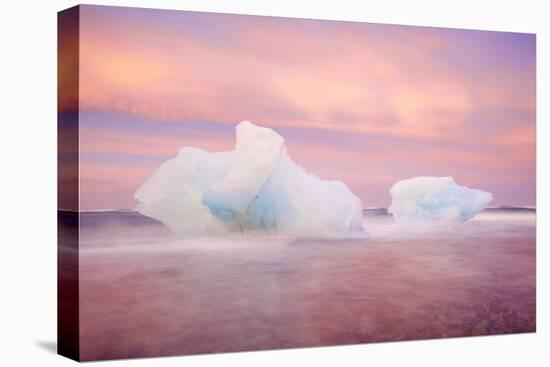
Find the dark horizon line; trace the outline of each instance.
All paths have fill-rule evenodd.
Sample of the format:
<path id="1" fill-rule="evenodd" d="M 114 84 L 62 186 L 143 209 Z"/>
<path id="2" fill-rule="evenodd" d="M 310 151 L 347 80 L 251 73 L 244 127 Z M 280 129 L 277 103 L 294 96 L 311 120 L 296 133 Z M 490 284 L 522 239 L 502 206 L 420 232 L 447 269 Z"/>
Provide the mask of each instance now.
<path id="1" fill-rule="evenodd" d="M 90 213 L 97 212 L 138 212 L 138 210 L 134 208 L 128 208 L 108 209 L 110 208 L 102 209 L 86 209 L 76 210 L 70 209 L 58 208 L 57 211 L 68 212 Z M 500 209 L 519 209 L 536 211 L 536 205 L 512 206 L 514 205 L 503 205 L 499 206 L 490 206 L 485 208 L 484 210 L 491 209 L 489 210 Z M 365 211 L 388 210 L 388 207 L 366 207 L 362 209 L 363 213 Z"/>

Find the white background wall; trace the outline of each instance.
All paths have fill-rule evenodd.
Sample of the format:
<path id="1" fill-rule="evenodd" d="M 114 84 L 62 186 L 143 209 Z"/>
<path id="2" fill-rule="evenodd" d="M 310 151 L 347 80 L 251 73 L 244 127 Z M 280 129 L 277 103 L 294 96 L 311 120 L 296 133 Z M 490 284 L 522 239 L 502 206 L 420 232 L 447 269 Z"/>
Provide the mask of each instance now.
<path id="1" fill-rule="evenodd" d="M 31 366 L 68 365 L 74 363 L 55 354 L 56 322 L 56 12 L 78 3 L 74 1 L 49 0 L 34 1 L 3 1 L 0 16 L 0 140 L 0 366 Z M 537 259 L 538 267 L 538 333 L 532 334 L 438 340 L 276 351 L 102 362 L 101 365 L 170 366 L 227 366 L 336 365 L 364 365 L 478 366 L 550 366 L 550 355 L 544 350 L 550 348 L 549 255 L 549 190 L 548 157 L 549 149 L 548 140 L 550 51 L 550 10 L 544 9 L 547 1 L 463 0 L 402 0 L 355 1 L 343 0 L 324 2 L 309 0 L 229 1 L 200 0 L 186 1 L 151 0 L 147 1 L 91 1 L 97 4 L 135 6 L 329 19 L 352 20 L 387 23 L 452 27 L 537 33 L 538 59 L 537 163 L 538 175 L 537 213 L 538 217 Z"/>

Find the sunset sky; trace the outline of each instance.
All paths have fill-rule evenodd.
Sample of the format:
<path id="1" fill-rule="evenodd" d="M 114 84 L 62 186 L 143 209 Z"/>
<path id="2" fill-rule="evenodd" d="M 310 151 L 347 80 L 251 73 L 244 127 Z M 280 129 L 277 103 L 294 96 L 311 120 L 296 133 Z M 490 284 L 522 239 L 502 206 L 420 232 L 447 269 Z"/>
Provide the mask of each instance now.
<path id="1" fill-rule="evenodd" d="M 181 146 L 196 146 L 215 151 L 232 149 L 234 145 L 234 126 L 244 119 L 272 128 L 285 137 L 288 151 L 296 162 L 319 177 L 344 181 L 363 201 L 364 207 L 388 207 L 391 199 L 387 190 L 398 180 L 422 175 L 454 177 L 457 183 L 493 192 L 494 205 L 535 205 L 535 36 L 530 34 L 382 25 L 376 24 L 95 6 L 80 6 L 80 209 L 135 208 L 134 191 L 164 161 L 175 156 Z"/>

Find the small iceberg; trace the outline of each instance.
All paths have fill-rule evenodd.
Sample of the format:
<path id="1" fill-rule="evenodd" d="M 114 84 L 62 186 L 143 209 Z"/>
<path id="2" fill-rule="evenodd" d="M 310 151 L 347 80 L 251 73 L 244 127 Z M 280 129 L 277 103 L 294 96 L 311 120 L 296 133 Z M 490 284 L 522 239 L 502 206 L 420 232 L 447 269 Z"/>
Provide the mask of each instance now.
<path id="1" fill-rule="evenodd" d="M 286 151 L 284 138 L 271 129 L 259 126 L 244 120 L 236 128 L 236 145 L 234 151 L 222 152 L 209 152 L 195 147 L 182 147 L 178 156 L 163 163 L 143 184 L 135 193 L 138 211 L 163 223 L 177 235 L 190 236 L 221 234 L 235 232 L 256 232 L 313 236 L 338 235 L 363 232 L 362 223 L 362 202 L 343 182 L 323 180 L 306 171 L 292 160 Z"/>
<path id="2" fill-rule="evenodd" d="M 492 193 L 457 185 L 452 177 L 416 177 L 396 182 L 389 191 L 393 201 L 388 211 L 398 223 L 435 221 L 442 222 L 465 222 L 486 208 L 493 199 Z"/>

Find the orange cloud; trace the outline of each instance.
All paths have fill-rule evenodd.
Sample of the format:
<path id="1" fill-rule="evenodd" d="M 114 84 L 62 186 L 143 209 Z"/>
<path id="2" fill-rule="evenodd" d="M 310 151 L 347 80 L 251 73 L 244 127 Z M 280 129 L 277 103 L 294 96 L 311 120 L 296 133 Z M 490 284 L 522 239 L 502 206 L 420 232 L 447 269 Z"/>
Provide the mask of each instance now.
<path id="1" fill-rule="evenodd" d="M 284 126 L 306 125 L 312 127 L 363 132 L 381 132 L 396 135 L 441 136 L 462 121 L 471 108 L 468 88 L 448 67 L 432 60 L 426 52 L 441 49 L 446 44 L 444 39 L 419 33 L 404 40 L 359 33 L 366 25 L 344 22 L 333 28 L 334 35 L 329 39 L 322 33 L 296 26 L 295 21 L 256 19 L 249 24 L 236 21 L 232 28 L 235 35 L 231 44 L 209 45 L 198 39 L 162 28 L 147 34 L 140 32 L 141 24 L 105 24 L 101 27 L 84 27 L 82 32 L 81 107 L 86 108 L 118 110 L 157 119 L 174 120 L 238 121 L 248 119 Z M 391 124 L 379 122 L 392 120 Z"/>

